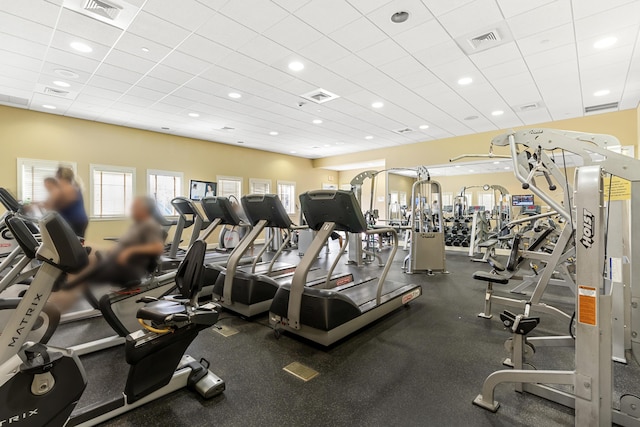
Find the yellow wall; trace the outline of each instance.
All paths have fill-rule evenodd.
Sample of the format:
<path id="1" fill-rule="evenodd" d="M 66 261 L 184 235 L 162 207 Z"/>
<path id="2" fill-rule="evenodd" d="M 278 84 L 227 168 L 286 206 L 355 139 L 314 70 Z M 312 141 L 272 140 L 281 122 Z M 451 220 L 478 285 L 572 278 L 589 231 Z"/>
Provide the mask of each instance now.
<path id="1" fill-rule="evenodd" d="M 321 188 L 322 183 L 338 180 L 338 172 L 313 168 L 312 160 L 257 150 L 100 123 L 7 107 L 0 106 L 0 137 L 2 141 L 2 155 L 0 159 L 0 185 L 17 194 L 17 161 L 18 157 L 49 160 L 77 162 L 79 176 L 88 188 L 90 163 L 136 167 L 136 190 L 138 194 L 146 194 L 146 169 L 157 169 L 183 172 L 186 184 L 192 179 L 216 181 L 216 175 L 243 176 L 243 193 L 249 192 L 249 178 L 271 179 L 271 189 L 275 192 L 277 179 L 296 182 L 297 192 Z M 105 220 L 92 220 L 88 230 L 88 240 L 97 241 L 106 236 L 120 235 L 127 224 L 123 221 Z M 89 195 L 86 187 L 85 192 L 86 209 L 89 213 Z"/>
<path id="2" fill-rule="evenodd" d="M 450 158 L 461 154 L 478 153 L 488 153 L 491 139 L 505 131 L 494 131 L 399 146 L 391 148 L 384 148 L 345 155 L 328 157 L 314 160 L 313 165 L 317 167 L 326 167 L 384 159 L 387 168 L 400 167 L 412 167 L 422 165 L 427 165 L 447 164 Z M 639 114 L 638 110 L 627 110 L 540 124 L 526 127 L 544 127 L 593 133 L 611 134 L 617 137 L 623 145 L 634 145 L 638 154 L 639 136 L 640 132 L 638 128 Z M 508 154 L 508 147 L 498 147 L 493 151 L 497 154 Z"/>

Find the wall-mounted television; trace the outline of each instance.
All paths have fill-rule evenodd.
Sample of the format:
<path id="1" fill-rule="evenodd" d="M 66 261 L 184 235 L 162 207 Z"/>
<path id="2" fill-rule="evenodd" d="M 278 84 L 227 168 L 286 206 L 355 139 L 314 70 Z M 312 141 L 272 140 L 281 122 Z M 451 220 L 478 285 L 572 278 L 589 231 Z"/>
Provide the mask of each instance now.
<path id="1" fill-rule="evenodd" d="M 214 182 L 195 180 L 190 180 L 190 200 L 200 200 L 205 197 L 216 196 L 217 194 L 217 184 L 218 183 Z"/>
<path id="2" fill-rule="evenodd" d="M 534 205 L 534 195 L 513 195 L 512 198 L 512 205 L 515 206 L 530 206 Z"/>

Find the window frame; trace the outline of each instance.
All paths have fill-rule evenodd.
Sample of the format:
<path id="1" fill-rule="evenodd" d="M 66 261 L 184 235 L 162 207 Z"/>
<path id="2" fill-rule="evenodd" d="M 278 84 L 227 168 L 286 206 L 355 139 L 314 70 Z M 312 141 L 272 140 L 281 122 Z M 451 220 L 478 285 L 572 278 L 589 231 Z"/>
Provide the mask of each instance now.
<path id="1" fill-rule="evenodd" d="M 90 183 L 90 187 L 89 191 L 90 197 L 90 219 L 96 221 L 107 221 L 122 220 L 127 218 L 127 212 L 123 212 L 123 215 L 105 216 L 97 216 L 94 212 L 94 190 L 95 186 L 94 179 L 95 170 L 102 171 L 124 173 L 132 173 L 132 194 L 131 199 L 135 198 L 136 190 L 136 167 L 131 167 L 114 165 L 94 164 L 90 164 L 89 167 L 90 177 L 89 175 Z"/>
<path id="2" fill-rule="evenodd" d="M 265 184 L 268 186 L 268 190 L 265 194 L 272 194 L 272 181 L 271 179 L 251 178 L 249 180 L 249 194 L 255 194 L 254 189 L 254 184 Z"/>
<path id="3" fill-rule="evenodd" d="M 180 197 L 185 195 L 185 185 L 184 172 L 179 171 L 175 171 L 156 169 L 146 169 L 146 192 L 147 196 L 152 197 L 149 179 L 150 175 L 158 175 L 176 177 L 180 178 L 181 182 L 179 194 L 173 196 L 176 197 Z M 174 208 L 174 214 L 166 216 L 169 218 L 177 218 L 178 215 Z"/>
<path id="4" fill-rule="evenodd" d="M 23 179 L 22 172 L 25 165 L 37 166 L 40 165 L 49 167 L 55 165 L 54 170 L 61 166 L 70 166 L 73 170 L 75 175 L 77 176 L 77 162 L 39 159 L 18 157 L 16 164 L 17 181 L 16 196 L 17 199 L 23 202 L 25 201 L 23 196 Z"/>
<path id="5" fill-rule="evenodd" d="M 223 187 L 221 181 L 235 181 L 240 183 L 239 190 L 239 194 L 235 195 L 239 201 L 243 194 L 243 177 L 233 176 L 218 175 L 216 178 L 217 182 L 217 193 L 219 196 L 230 197 L 222 194 L 222 189 Z"/>
<path id="6" fill-rule="evenodd" d="M 293 186 L 293 201 L 292 212 L 288 211 L 286 205 L 285 207 L 283 202 L 283 205 L 288 215 L 295 215 L 297 211 L 297 205 L 296 201 L 297 191 L 297 183 L 293 181 L 278 180 L 276 185 L 277 195 L 281 200 L 282 203 L 282 198 L 280 195 L 280 186 L 283 185 L 288 185 Z"/>

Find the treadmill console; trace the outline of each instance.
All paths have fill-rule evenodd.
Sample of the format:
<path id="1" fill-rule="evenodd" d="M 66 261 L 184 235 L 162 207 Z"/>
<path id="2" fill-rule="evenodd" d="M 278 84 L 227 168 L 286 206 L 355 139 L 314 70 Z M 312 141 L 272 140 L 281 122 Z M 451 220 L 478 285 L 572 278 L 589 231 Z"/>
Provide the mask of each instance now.
<path id="1" fill-rule="evenodd" d="M 361 208 L 353 192 L 342 190 L 317 190 L 304 193 L 300 195 L 301 208 L 308 224 L 311 229 L 319 230 L 325 222 L 332 222 L 336 224 L 336 230 L 352 233 L 361 233 L 367 231 L 367 223 L 362 213 Z"/>
<path id="2" fill-rule="evenodd" d="M 201 205 L 204 212 L 210 222 L 212 222 L 217 219 L 221 219 L 221 224 L 236 226 L 240 224 L 240 219 L 229 199 L 226 197 L 206 197 L 201 200 Z"/>
<path id="3" fill-rule="evenodd" d="M 266 227 L 274 228 L 287 229 L 291 228 L 292 222 L 280 200 L 276 194 L 253 194 L 244 196 L 241 200 L 243 208 L 252 226 L 255 226 L 259 221 L 264 220 L 268 221 Z"/>

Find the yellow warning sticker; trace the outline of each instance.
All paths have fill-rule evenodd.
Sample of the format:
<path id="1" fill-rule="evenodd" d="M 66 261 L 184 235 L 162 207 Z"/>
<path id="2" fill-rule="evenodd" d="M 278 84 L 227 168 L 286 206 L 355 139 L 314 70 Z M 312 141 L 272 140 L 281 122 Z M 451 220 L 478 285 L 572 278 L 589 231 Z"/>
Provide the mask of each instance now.
<path id="1" fill-rule="evenodd" d="M 619 200 L 631 200 L 631 185 L 630 181 L 614 176 L 605 178 L 604 183 L 604 194 L 605 200 L 610 200 L 614 201 Z M 609 196 L 609 190 L 611 194 Z"/>
<path id="2" fill-rule="evenodd" d="M 580 323 L 594 326 L 597 324 L 597 300 L 596 302 L 597 294 L 597 289 L 593 287 L 579 286 L 578 291 L 578 320 Z"/>

